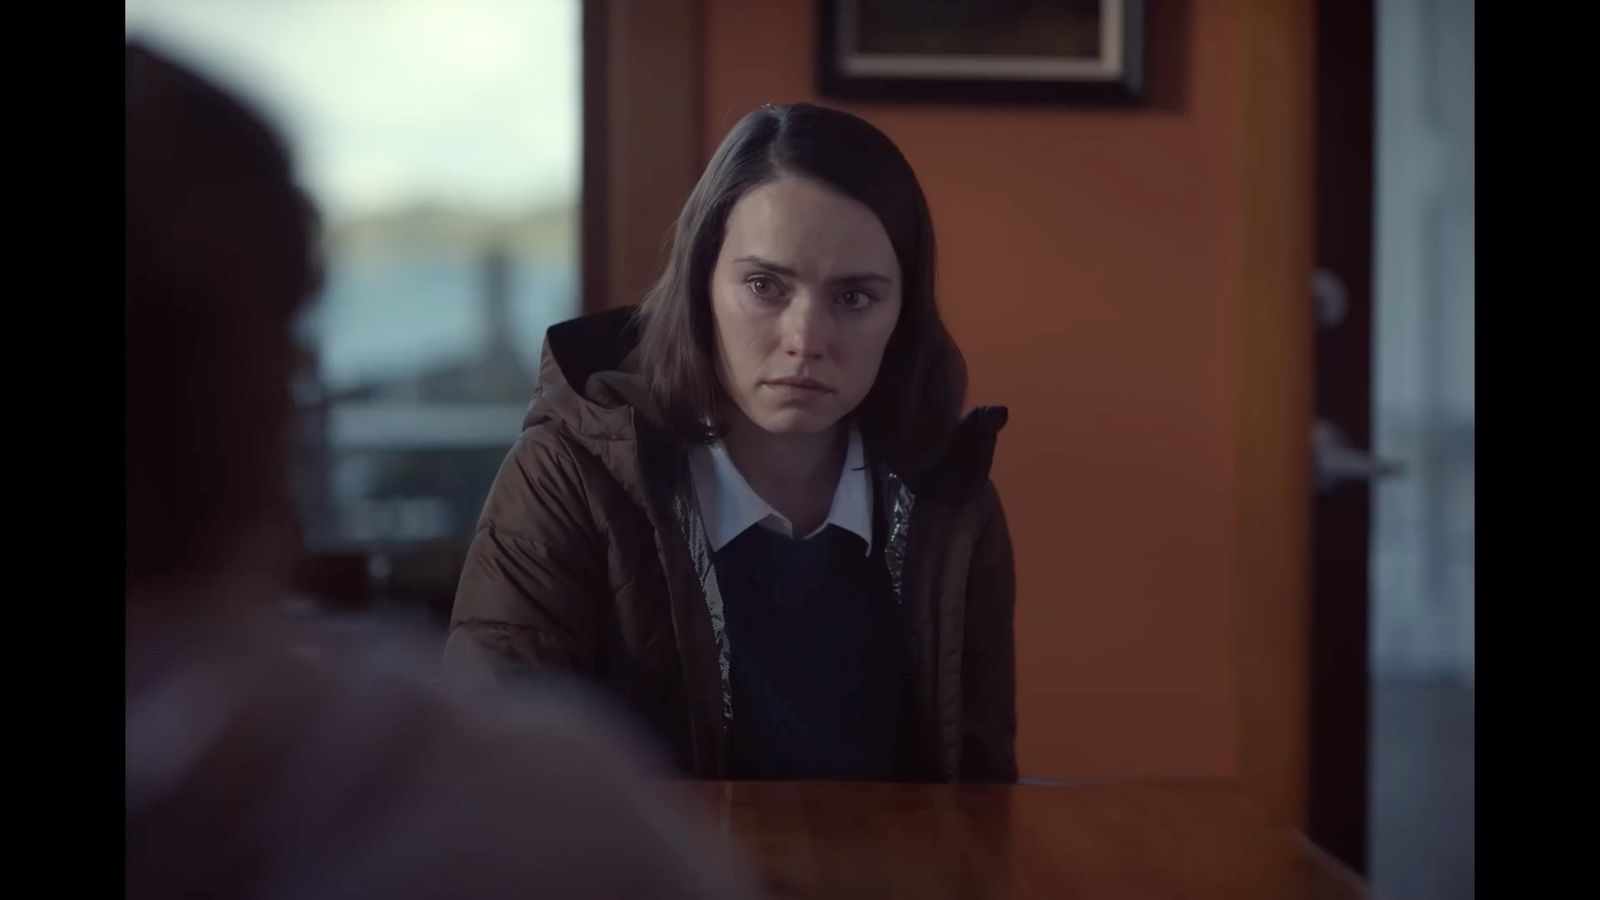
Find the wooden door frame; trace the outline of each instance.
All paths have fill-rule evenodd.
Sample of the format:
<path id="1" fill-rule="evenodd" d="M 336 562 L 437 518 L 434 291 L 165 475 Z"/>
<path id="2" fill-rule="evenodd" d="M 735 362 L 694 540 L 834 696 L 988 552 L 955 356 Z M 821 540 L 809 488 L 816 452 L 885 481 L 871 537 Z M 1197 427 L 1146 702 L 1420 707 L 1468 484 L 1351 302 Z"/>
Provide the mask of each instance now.
<path id="1" fill-rule="evenodd" d="M 1330 417 L 1361 450 L 1370 446 L 1370 346 L 1375 4 L 1370 0 L 1243 0 L 1243 76 L 1244 392 L 1240 488 L 1239 597 L 1240 776 L 1244 789 L 1274 816 L 1305 831 L 1314 841 L 1357 871 L 1366 870 L 1369 717 L 1367 564 L 1370 492 L 1365 484 L 1347 484 L 1326 495 L 1315 495 L 1310 431 L 1317 416 Z M 1340 331 L 1318 332 L 1313 311 L 1313 272 L 1324 266 L 1343 279 L 1349 310 Z"/>
<path id="2" fill-rule="evenodd" d="M 1239 771 L 1242 789 L 1276 819 L 1302 829 L 1307 823 L 1310 624 L 1311 427 L 1313 362 L 1311 285 L 1314 255 L 1314 6 L 1312 0 L 1242 0 L 1240 10 L 1242 116 L 1240 167 L 1242 231 L 1242 398 L 1239 436 L 1236 557 Z"/>
<path id="3" fill-rule="evenodd" d="M 660 272 L 673 225 L 702 168 L 702 67 L 701 12 L 698 0 L 584 0 L 582 18 L 583 47 L 582 248 L 582 307 L 585 312 L 638 303 Z"/>

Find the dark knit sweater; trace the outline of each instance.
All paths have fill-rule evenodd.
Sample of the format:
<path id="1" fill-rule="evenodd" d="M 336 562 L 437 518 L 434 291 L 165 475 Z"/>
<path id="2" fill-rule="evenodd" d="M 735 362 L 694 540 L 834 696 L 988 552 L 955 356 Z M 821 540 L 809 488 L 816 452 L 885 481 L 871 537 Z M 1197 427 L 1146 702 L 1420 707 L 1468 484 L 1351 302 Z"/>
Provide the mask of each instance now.
<path id="1" fill-rule="evenodd" d="M 792 539 L 759 526 L 751 527 L 717 552 L 714 558 L 726 610 L 726 627 L 732 654 L 730 676 L 733 698 L 730 772 L 734 777 L 776 779 L 888 779 L 896 776 L 895 740 L 902 704 L 904 644 L 899 614 L 878 541 L 870 558 L 860 537 L 832 525 L 808 540 Z"/>

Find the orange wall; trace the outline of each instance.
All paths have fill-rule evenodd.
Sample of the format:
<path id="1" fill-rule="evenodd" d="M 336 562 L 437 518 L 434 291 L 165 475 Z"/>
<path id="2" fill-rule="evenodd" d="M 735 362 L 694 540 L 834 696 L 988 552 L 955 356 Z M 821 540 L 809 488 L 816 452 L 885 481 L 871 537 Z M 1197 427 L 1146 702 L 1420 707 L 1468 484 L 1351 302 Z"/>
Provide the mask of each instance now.
<path id="1" fill-rule="evenodd" d="M 918 173 L 932 206 L 940 248 L 940 301 L 972 372 L 971 402 L 1009 405 L 1012 419 L 1002 437 L 993 475 L 1005 501 L 1016 548 L 1019 592 L 1016 622 L 1020 765 L 1025 776 L 1235 777 L 1239 750 L 1233 558 L 1237 545 L 1242 332 L 1240 192 L 1243 115 L 1239 11 L 1229 2 L 1150 4 L 1150 103 L 1135 110 L 840 104 L 878 124 L 898 143 Z M 816 101 L 814 81 L 814 1 L 702 0 L 705 156 L 739 116 L 763 102 Z"/>

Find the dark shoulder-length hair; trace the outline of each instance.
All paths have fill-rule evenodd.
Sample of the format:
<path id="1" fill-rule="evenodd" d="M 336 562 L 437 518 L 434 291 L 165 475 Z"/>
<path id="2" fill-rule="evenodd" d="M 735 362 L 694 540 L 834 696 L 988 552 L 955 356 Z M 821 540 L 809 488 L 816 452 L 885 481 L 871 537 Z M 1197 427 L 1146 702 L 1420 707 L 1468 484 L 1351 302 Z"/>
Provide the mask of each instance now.
<path id="1" fill-rule="evenodd" d="M 902 306 L 874 385 L 854 413 L 872 458 L 908 475 L 921 469 L 942 450 L 958 422 L 967 385 L 964 361 L 940 317 L 935 298 L 935 244 L 931 218 L 923 192 L 908 162 L 888 137 L 863 119 L 841 111 L 805 104 L 763 107 L 745 116 L 730 131 L 698 181 L 677 220 L 669 260 L 640 310 L 640 366 L 668 429 L 687 443 L 710 443 L 720 438 L 727 426 L 722 410 L 726 398 L 717 375 L 715 336 L 709 287 L 731 207 L 749 190 L 787 173 L 814 179 L 865 205 L 876 214 L 888 235 L 902 273 Z"/>
<path id="2" fill-rule="evenodd" d="M 129 586 L 145 587 L 186 581 L 210 572 L 266 518 L 292 527 L 289 459 L 293 420 L 290 386 L 297 359 L 292 326 L 320 282 L 316 214 L 295 181 L 290 155 L 275 130 L 256 110 L 181 63 L 137 42 L 125 44 L 125 574 Z"/>

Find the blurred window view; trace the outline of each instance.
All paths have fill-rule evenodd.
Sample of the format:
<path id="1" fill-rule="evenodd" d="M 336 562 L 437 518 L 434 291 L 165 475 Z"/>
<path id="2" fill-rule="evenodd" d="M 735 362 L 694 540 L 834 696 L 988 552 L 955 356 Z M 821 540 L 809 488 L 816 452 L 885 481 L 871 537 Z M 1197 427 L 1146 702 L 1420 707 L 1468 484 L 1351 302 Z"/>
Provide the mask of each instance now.
<path id="1" fill-rule="evenodd" d="M 1377 12 L 1373 365 L 1373 445 L 1378 456 L 1405 461 L 1404 475 L 1380 482 L 1373 492 L 1370 572 L 1371 621 L 1370 876 L 1379 896 L 1420 899 L 1473 897 L 1475 890 L 1475 113 L 1475 7 L 1469 0 L 1381 0 Z"/>
<path id="2" fill-rule="evenodd" d="M 296 392 L 306 421 L 299 487 L 307 550 L 371 561 L 415 547 L 465 544 L 499 464 L 515 439 L 531 394 L 545 328 L 578 312 L 581 0 L 127 0 L 125 34 L 173 53 L 249 99 L 276 124 L 291 144 L 303 182 L 322 210 L 327 274 L 326 290 L 304 322 L 305 368 Z M 440 579 L 453 568 L 441 561 Z"/>

